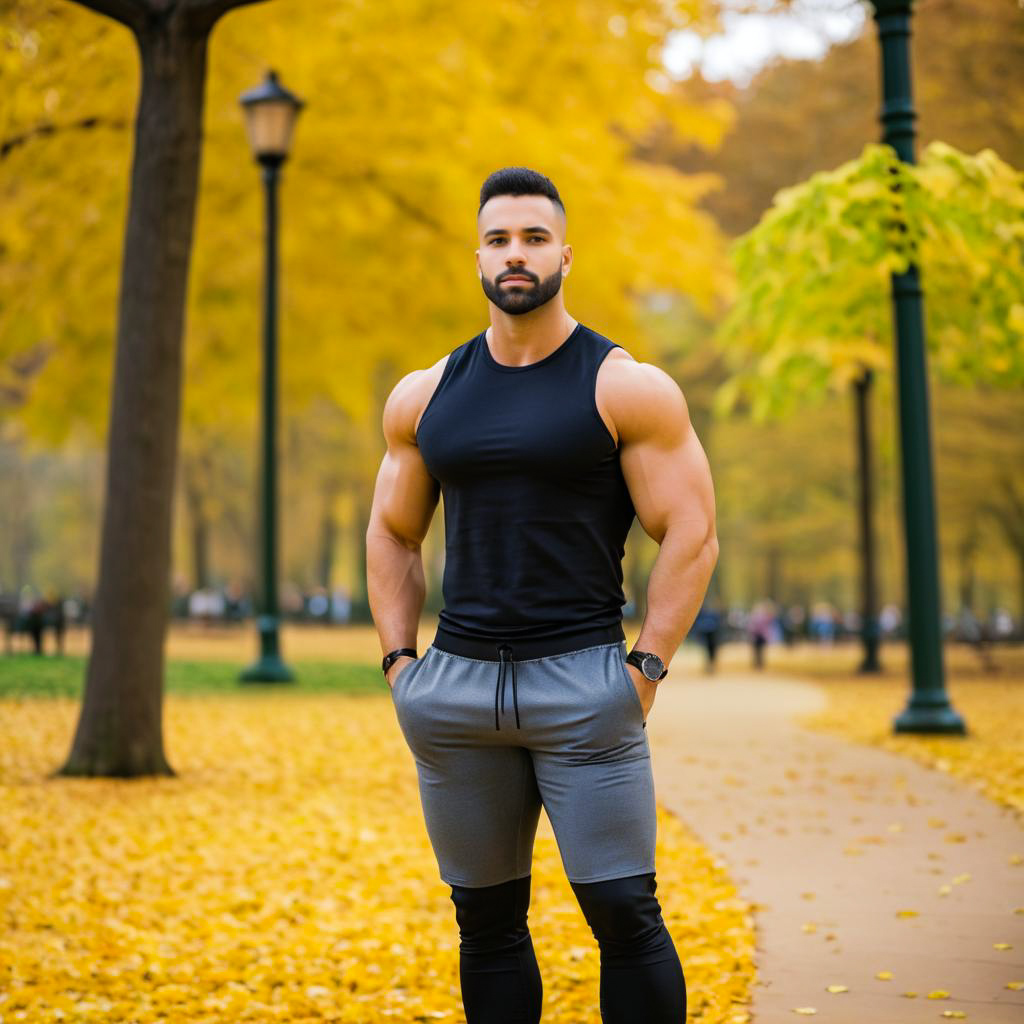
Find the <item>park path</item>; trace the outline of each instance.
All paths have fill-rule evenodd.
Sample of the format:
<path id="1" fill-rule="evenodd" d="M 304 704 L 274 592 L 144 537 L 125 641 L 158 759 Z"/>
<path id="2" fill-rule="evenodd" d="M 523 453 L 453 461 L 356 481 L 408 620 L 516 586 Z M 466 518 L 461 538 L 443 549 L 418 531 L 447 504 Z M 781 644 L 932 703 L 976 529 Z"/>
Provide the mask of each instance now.
<path id="1" fill-rule="evenodd" d="M 807 1018 L 794 1009 L 813 1006 L 820 1024 L 913 1024 L 943 1020 L 943 1010 L 963 1011 L 974 1024 L 1023 1024 L 1024 992 L 1005 988 L 1007 982 L 1024 979 L 1024 917 L 1013 910 L 1024 905 L 1024 827 L 1014 812 L 988 800 L 970 785 L 901 756 L 797 727 L 792 716 L 824 706 L 824 690 L 799 680 L 732 670 L 705 677 L 683 667 L 663 683 L 648 721 L 658 801 L 677 816 L 725 863 L 742 897 L 755 903 L 758 979 L 750 1009 L 754 1024 L 778 1024 Z M 934 990 L 948 990 L 949 999 L 927 999 Z M 827 992 L 832 984 L 848 986 L 843 994 Z M 879 971 L 890 971 L 891 981 L 876 978 Z M 1010 943 L 1013 949 L 997 950 L 995 943 Z"/>

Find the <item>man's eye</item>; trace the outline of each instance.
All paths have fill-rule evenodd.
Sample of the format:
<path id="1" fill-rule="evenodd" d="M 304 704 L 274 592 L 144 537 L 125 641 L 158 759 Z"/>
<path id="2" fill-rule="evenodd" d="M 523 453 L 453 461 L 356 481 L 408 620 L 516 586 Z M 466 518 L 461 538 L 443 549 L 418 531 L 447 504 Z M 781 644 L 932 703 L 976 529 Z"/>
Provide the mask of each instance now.
<path id="1" fill-rule="evenodd" d="M 532 236 L 530 240 L 533 241 L 537 241 L 541 242 L 545 241 L 544 237 L 542 236 Z"/>
<path id="2" fill-rule="evenodd" d="M 504 239 L 496 238 L 492 238 L 489 243 L 489 244 L 494 245 L 504 241 Z"/>

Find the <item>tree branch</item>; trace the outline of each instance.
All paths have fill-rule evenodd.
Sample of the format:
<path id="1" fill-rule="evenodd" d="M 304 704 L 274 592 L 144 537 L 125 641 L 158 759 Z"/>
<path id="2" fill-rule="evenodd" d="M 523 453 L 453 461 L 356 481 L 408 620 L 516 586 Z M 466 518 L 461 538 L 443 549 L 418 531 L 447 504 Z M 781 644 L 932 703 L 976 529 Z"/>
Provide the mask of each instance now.
<path id="1" fill-rule="evenodd" d="M 82 6 L 95 12 L 106 16 L 134 30 L 142 24 L 149 9 L 144 0 L 71 0 Z"/>
<path id="2" fill-rule="evenodd" d="M 84 130 L 105 127 L 116 129 L 125 129 L 129 127 L 129 123 L 126 119 L 116 118 L 105 118 L 98 116 L 90 116 L 61 126 L 50 123 L 42 123 L 25 131 L 20 134 L 0 139 L 0 160 L 4 159 L 17 147 L 25 145 L 35 137 L 50 136 L 64 131 L 77 129 Z"/>
<path id="3" fill-rule="evenodd" d="M 267 0 L 181 0 L 183 10 L 188 12 L 193 23 L 197 23 L 208 29 L 220 18 L 231 10 L 240 7 L 265 2 Z"/>

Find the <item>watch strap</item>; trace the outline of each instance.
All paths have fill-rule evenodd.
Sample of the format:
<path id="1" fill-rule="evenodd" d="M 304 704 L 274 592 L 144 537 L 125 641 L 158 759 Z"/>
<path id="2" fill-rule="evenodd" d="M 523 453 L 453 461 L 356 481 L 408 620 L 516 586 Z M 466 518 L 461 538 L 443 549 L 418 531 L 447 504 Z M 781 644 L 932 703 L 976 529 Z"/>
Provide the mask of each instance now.
<path id="1" fill-rule="evenodd" d="M 405 648 L 394 649 L 383 657 L 382 662 L 382 670 L 385 676 L 393 663 L 401 656 L 409 656 L 414 658 L 418 657 L 417 651 L 413 648 Z"/>

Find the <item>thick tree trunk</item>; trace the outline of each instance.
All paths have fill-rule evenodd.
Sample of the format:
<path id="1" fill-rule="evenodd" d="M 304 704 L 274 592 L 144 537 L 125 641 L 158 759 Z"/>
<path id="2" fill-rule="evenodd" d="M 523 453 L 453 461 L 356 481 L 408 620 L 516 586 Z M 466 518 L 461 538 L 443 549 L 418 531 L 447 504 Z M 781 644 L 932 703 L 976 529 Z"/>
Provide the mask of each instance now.
<path id="1" fill-rule="evenodd" d="M 136 28 L 143 78 L 137 118 L 130 201 L 122 264 L 118 328 L 99 572 L 83 706 L 70 754 L 58 775 L 123 776 L 174 774 L 165 757 L 162 738 L 163 652 L 168 613 L 172 498 L 177 449 L 182 368 L 182 332 L 200 160 L 200 139 L 208 34 L 171 11 Z"/>
<path id="2" fill-rule="evenodd" d="M 861 562 L 861 635 L 863 647 L 863 659 L 858 669 L 861 674 L 876 674 L 882 672 L 879 657 L 879 633 L 876 562 L 873 522 L 874 510 L 873 473 L 871 453 L 870 402 L 872 371 L 868 369 L 854 382 L 855 396 L 858 476 L 859 482 L 859 519 Z"/>

